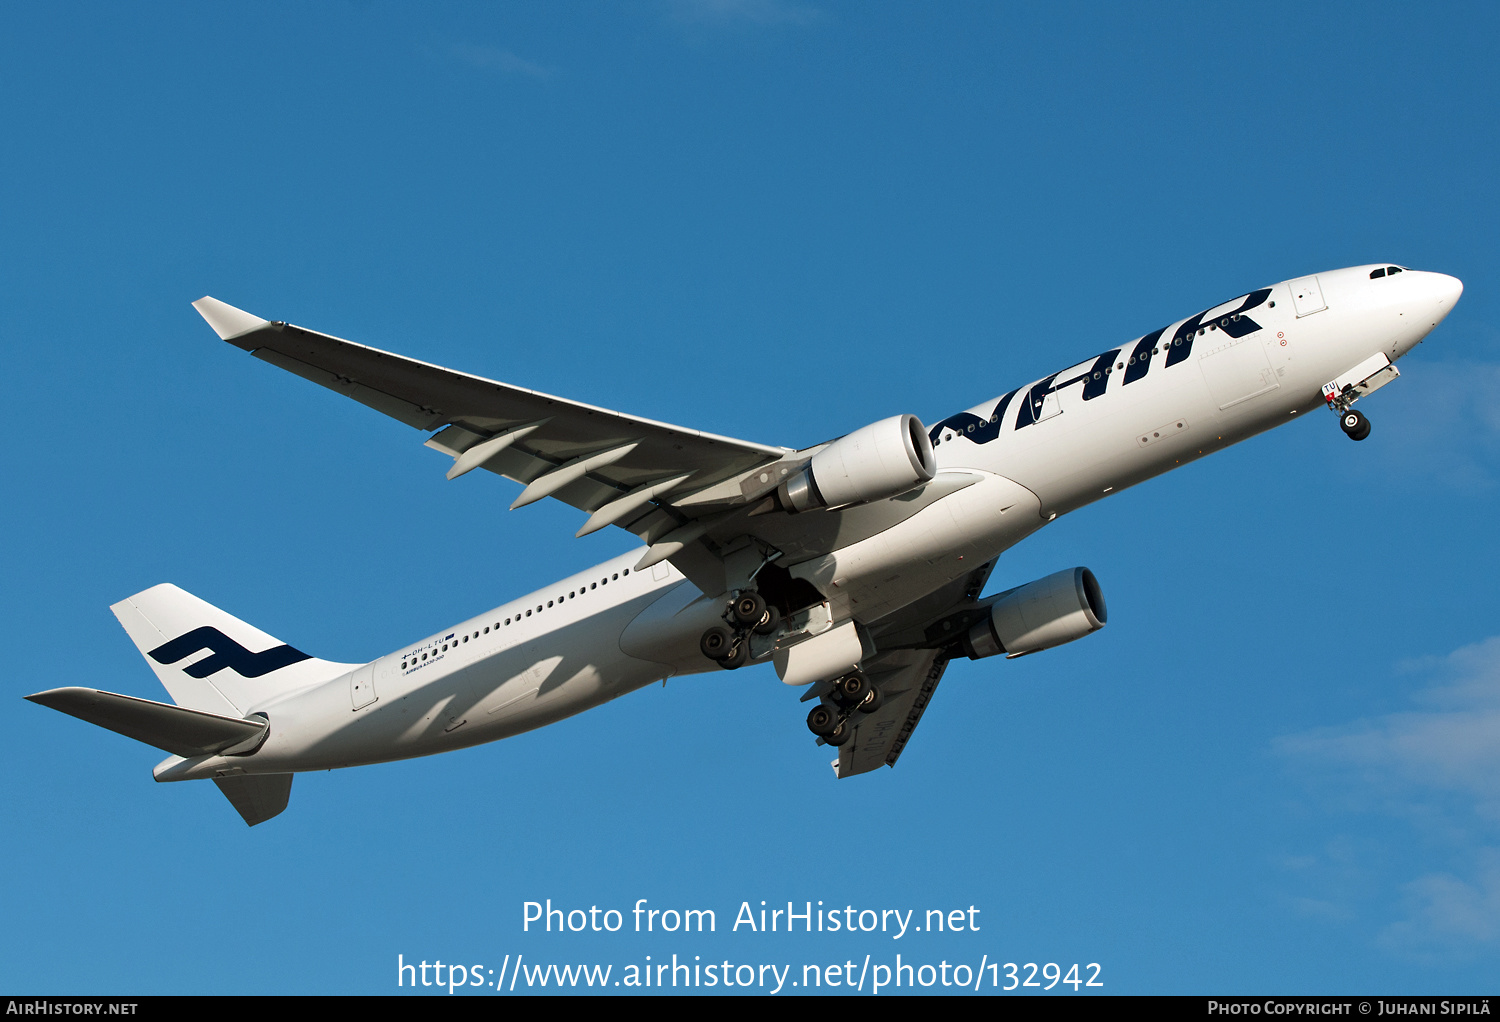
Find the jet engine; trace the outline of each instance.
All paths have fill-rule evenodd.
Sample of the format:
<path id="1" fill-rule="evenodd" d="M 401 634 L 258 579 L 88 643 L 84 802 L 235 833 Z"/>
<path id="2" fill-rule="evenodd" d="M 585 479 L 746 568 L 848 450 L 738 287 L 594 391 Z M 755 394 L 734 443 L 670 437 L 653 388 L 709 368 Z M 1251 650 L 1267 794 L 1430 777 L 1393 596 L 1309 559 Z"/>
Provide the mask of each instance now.
<path id="1" fill-rule="evenodd" d="M 896 496 L 932 479 L 937 469 L 931 442 L 922 423 L 914 416 L 906 413 L 871 424 L 829 443 L 799 472 L 781 484 L 775 497 L 780 508 L 788 513 L 861 504 Z"/>
<path id="2" fill-rule="evenodd" d="M 964 652 L 973 660 L 1003 653 L 1013 657 L 1035 652 L 1076 640 L 1105 626 L 1107 614 L 1102 592 L 1093 573 L 1084 566 L 1061 571 L 1001 594 L 990 607 L 990 613 L 969 629 L 964 642 Z"/>

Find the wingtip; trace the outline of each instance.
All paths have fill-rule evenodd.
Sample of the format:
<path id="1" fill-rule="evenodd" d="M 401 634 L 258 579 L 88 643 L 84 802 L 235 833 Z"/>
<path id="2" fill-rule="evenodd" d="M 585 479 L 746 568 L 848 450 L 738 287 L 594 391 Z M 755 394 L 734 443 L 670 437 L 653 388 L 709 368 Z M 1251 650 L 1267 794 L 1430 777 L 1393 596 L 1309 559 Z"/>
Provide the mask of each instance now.
<path id="1" fill-rule="evenodd" d="M 191 304 L 220 338 L 227 341 L 270 325 L 268 321 L 209 296 L 205 296 Z"/>
<path id="2" fill-rule="evenodd" d="M 23 696 L 23 698 L 34 703 L 56 709 L 61 708 L 58 703 L 65 703 L 81 694 L 85 696 L 91 695 L 97 691 L 77 686 L 67 686 Z"/>

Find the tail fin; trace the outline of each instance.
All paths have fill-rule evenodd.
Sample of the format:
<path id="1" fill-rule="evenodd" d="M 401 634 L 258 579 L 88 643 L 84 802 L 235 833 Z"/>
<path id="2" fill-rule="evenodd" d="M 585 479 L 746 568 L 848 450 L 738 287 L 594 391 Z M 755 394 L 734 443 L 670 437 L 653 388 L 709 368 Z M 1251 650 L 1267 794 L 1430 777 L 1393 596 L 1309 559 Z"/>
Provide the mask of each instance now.
<path id="1" fill-rule="evenodd" d="M 315 659 L 171 584 L 161 584 L 128 598 L 110 607 L 177 705 L 216 714 L 239 717 L 275 697 L 338 677 L 358 666 Z"/>

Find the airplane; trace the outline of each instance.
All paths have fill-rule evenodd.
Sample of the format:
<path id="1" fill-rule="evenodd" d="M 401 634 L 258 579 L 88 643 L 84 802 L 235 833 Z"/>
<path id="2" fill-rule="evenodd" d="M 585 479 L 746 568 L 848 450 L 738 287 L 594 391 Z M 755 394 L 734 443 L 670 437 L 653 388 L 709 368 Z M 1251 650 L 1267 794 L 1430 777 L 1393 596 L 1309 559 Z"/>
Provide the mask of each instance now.
<path id="1" fill-rule="evenodd" d="M 1021 657 L 1079 639 L 1106 626 L 1107 608 L 1094 573 L 1077 566 L 983 597 L 999 554 L 1062 515 L 1325 406 L 1356 442 L 1372 429 L 1354 403 L 1400 376 L 1395 364 L 1446 317 L 1463 291 L 1455 277 L 1384 263 L 1318 273 L 1250 291 L 927 426 L 910 413 L 889 417 L 817 446 L 796 450 L 703 433 L 469 375 L 245 312 L 208 296 L 192 304 L 222 341 L 429 434 L 424 444 L 451 459 L 448 480 L 482 469 L 522 485 L 512 509 L 552 497 L 587 514 L 577 536 L 616 525 L 645 545 L 359 665 L 314 658 L 168 583 L 146 589 L 111 608 L 173 700 L 169 703 L 81 687 L 59 688 L 25 697 L 171 753 L 153 771 L 157 782 L 212 778 L 250 827 L 285 810 L 295 773 L 399 760 L 472 746 L 542 727 L 671 676 L 770 662 L 784 684 L 801 688 L 814 741 L 836 749 L 839 779 L 897 764 L 952 658 Z"/>

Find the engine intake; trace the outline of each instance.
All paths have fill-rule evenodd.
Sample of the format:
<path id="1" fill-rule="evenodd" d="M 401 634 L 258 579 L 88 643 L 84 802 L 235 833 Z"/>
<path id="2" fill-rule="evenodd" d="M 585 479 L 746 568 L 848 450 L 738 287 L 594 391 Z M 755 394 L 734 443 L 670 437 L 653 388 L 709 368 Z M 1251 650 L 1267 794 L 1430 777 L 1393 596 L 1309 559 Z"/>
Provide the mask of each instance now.
<path id="1" fill-rule="evenodd" d="M 1084 566 L 1058 572 L 1001 594 L 990 607 L 990 613 L 971 628 L 965 637 L 964 652 L 973 660 L 1003 653 L 1013 657 L 1035 652 L 1075 640 L 1102 628 L 1107 621 L 1107 611 L 1100 587 L 1093 573 Z"/>
<path id="2" fill-rule="evenodd" d="M 861 504 L 896 496 L 934 478 L 937 463 L 924 425 L 914 416 L 906 413 L 868 425 L 828 444 L 799 472 L 784 482 L 777 490 L 777 504 L 788 513 Z"/>

